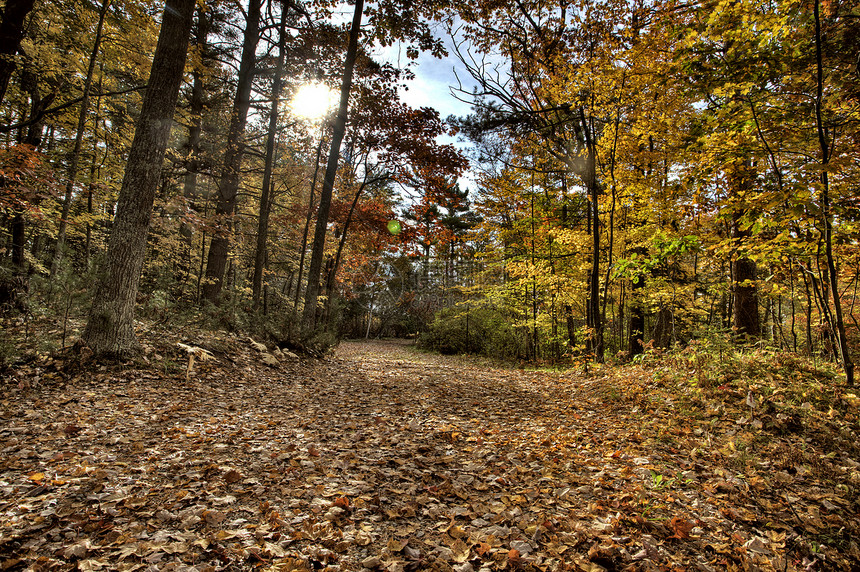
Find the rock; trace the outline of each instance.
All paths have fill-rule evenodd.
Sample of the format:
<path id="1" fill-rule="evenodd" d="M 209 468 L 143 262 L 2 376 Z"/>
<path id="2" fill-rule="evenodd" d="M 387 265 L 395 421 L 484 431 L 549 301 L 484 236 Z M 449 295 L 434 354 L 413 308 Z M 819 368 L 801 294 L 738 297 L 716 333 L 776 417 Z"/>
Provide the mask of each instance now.
<path id="1" fill-rule="evenodd" d="M 256 341 L 249 337 L 248 340 L 252 347 L 257 351 L 262 353 L 266 353 L 268 351 L 267 347 L 263 344 Z"/>
<path id="2" fill-rule="evenodd" d="M 280 363 L 276 357 L 268 352 L 265 352 L 261 354 L 262 361 L 267 365 L 272 366 L 276 366 Z"/>

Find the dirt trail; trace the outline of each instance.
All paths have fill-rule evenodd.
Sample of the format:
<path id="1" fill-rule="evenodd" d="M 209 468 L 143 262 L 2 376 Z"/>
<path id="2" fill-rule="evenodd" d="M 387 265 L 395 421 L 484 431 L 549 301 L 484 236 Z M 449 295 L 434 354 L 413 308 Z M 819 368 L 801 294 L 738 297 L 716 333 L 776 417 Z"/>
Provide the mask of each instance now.
<path id="1" fill-rule="evenodd" d="M 708 430 L 682 423 L 675 405 L 634 382 L 619 385 L 604 378 L 494 368 L 476 360 L 423 354 L 400 342 L 345 342 L 329 360 L 264 366 L 253 349 L 239 339 L 207 344 L 218 360 L 200 365 L 187 381 L 181 367 L 96 372 L 71 377 L 41 371 L 39 381 L 26 370 L 6 389 L 0 434 L 0 570 L 214 570 L 455 570 L 462 572 L 505 570 L 718 570 L 731 567 L 787 570 L 846 565 L 802 553 L 797 547 L 806 539 L 790 503 L 793 490 L 762 487 L 717 462 L 721 457 L 707 450 Z M 818 513 L 815 528 L 858 527 L 843 499 L 828 495 L 827 514 Z"/>

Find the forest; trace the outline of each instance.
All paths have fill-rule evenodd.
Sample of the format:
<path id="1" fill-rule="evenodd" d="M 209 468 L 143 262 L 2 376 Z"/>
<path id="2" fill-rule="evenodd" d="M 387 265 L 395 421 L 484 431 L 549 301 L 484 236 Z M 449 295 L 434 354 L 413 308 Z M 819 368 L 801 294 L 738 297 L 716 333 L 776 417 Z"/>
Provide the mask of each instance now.
<path id="1" fill-rule="evenodd" d="M 351 0 L 0 0 L 0 570 L 224 570 L 499 571 L 856 570 L 860 564 L 860 403 L 853 378 L 860 333 L 860 3 L 835 0 Z M 443 117 L 438 108 L 410 104 L 430 61 L 452 70 L 449 88 L 425 99 L 453 98 L 466 112 Z"/>
<path id="2" fill-rule="evenodd" d="M 61 348 L 80 340 L 99 356 L 126 357 L 140 351 L 133 329 L 136 316 L 254 332 L 294 347 L 322 350 L 345 337 L 415 336 L 429 348 L 544 363 L 627 361 L 646 351 L 741 342 L 834 360 L 853 384 L 852 348 L 858 345 L 858 149 L 860 145 L 860 14 L 852 3 L 820 2 L 578 2 L 468 5 L 456 2 L 302 3 L 277 1 L 141 2 L 19 0 L 4 7 L 0 103 L 3 243 L 0 282 L 4 315 L 20 322 L 62 321 Z M 442 118 L 433 108 L 411 108 L 400 99 L 420 52 L 457 63 L 459 83 L 450 92 L 473 110 L 465 116 Z M 332 101 L 312 115 L 290 103 L 310 89 L 311 99 Z M 380 60 L 380 49 L 398 48 L 397 66 Z"/>

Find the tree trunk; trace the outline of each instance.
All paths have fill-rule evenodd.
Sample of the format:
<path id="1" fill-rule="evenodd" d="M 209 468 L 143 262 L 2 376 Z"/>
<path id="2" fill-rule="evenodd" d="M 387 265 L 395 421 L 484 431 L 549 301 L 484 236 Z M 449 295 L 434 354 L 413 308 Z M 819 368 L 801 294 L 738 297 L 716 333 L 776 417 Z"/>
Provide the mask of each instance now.
<path id="1" fill-rule="evenodd" d="M 757 266 L 755 262 L 744 256 L 740 256 L 733 261 L 733 313 L 732 326 L 735 334 L 741 336 L 759 337 L 761 333 L 761 324 L 758 305 L 757 288 L 755 284 L 757 276 Z M 733 237 L 742 237 L 749 233 L 741 232 L 737 234 L 733 233 Z"/>
<path id="2" fill-rule="evenodd" d="M 91 88 L 95 66 L 98 56 L 105 17 L 111 0 L 103 0 L 99 15 L 93 46 L 91 53 L 80 106 L 75 140 L 68 171 L 65 192 L 59 224 L 58 234 L 51 269 L 51 276 L 55 275 L 58 270 L 64 254 L 68 218 L 75 184 L 77 176 L 89 104 L 89 93 Z"/>
<path id="3" fill-rule="evenodd" d="M 15 206 L 13 210 L 13 215 L 10 222 L 10 230 L 12 253 L 12 261 L 15 275 L 13 281 L 11 296 L 13 300 L 26 293 L 29 289 L 29 274 L 25 257 L 26 245 L 26 208 Z M 21 140 L 21 144 L 32 147 L 33 152 L 41 146 L 44 123 L 44 111 L 53 99 L 53 94 L 42 98 L 38 86 L 38 79 L 35 75 L 35 71 L 28 61 L 22 71 L 22 82 L 28 86 L 31 103 L 29 120 L 33 122 L 28 125 L 26 133 Z M 37 204 L 41 200 L 36 198 L 33 203 Z"/>
<path id="4" fill-rule="evenodd" d="M 262 0 L 250 0 L 238 78 L 237 90 L 233 104 L 224 162 L 219 188 L 216 216 L 222 227 L 221 233 L 214 235 L 210 245 L 206 271 L 206 281 L 203 287 L 203 299 L 216 304 L 220 301 L 229 250 L 232 224 L 231 220 L 236 208 L 239 183 L 239 175 L 243 153 L 242 139 L 245 131 L 256 62 L 256 49 L 260 35 L 259 26 Z"/>
<path id="5" fill-rule="evenodd" d="M 655 322 L 651 339 L 655 347 L 664 348 L 669 348 L 674 337 L 674 317 L 671 308 L 663 303 L 655 315 Z"/>
<path id="6" fill-rule="evenodd" d="M 10 79 L 16 67 L 15 59 L 24 35 L 24 20 L 33 7 L 35 0 L 7 0 L 4 7 L 0 27 L 0 102 L 4 100 Z"/>
<path id="7" fill-rule="evenodd" d="M 830 286 L 833 296 L 833 310 L 838 346 L 846 376 L 846 382 L 849 387 L 854 386 L 854 368 L 846 333 L 840 296 L 838 286 L 838 276 L 832 249 L 832 222 L 830 210 L 829 183 L 827 170 L 831 157 L 831 151 L 828 131 L 823 120 L 823 87 L 824 83 L 822 38 L 820 16 L 820 0 L 814 0 L 814 6 L 816 73 L 815 119 L 821 155 L 820 193 L 821 203 L 822 231 Z"/>
<path id="8" fill-rule="evenodd" d="M 334 183 L 339 162 L 340 148 L 346 130 L 348 102 L 357 53 L 359 34 L 364 0 L 356 0 L 344 67 L 339 106 L 333 129 L 331 145 L 320 198 L 307 282 L 302 320 L 303 328 L 307 333 L 316 329 L 316 309 L 319 292 L 319 283 L 325 245 L 326 233 Z"/>
<path id="9" fill-rule="evenodd" d="M 639 273 L 632 282 L 629 311 L 630 315 L 628 339 L 628 349 L 630 358 L 643 353 L 644 349 L 645 315 L 641 293 L 646 284 L 646 277 L 644 273 Z M 644 256 L 648 251 L 644 248 L 637 248 L 632 251 L 638 253 Z"/>
<path id="10" fill-rule="evenodd" d="M 193 82 L 189 104 L 190 123 L 186 148 L 187 171 L 184 179 L 183 192 L 186 199 L 193 202 L 197 197 L 197 179 L 201 164 L 200 157 L 200 143 L 202 131 L 202 117 L 204 109 L 204 72 L 196 66 L 192 71 Z M 211 11 L 198 8 L 197 12 L 194 49 L 198 53 L 198 57 L 201 61 L 207 57 L 208 36 L 212 23 L 212 16 Z"/>
<path id="11" fill-rule="evenodd" d="M 279 109 L 285 53 L 286 20 L 289 6 L 285 5 L 281 17 L 279 32 L 278 55 L 274 73 L 272 92 L 272 102 L 269 116 L 268 137 L 266 148 L 265 164 L 262 185 L 262 191 L 260 201 L 256 248 L 252 282 L 252 290 L 253 306 L 256 311 L 259 307 L 262 288 L 262 278 L 265 261 L 269 219 L 271 202 L 270 198 L 272 173 L 274 164 L 275 145 L 277 138 L 277 126 L 279 114 Z"/>
<path id="12" fill-rule="evenodd" d="M 325 128 L 320 133 L 320 140 L 317 148 L 314 166 L 314 171 L 311 182 L 307 210 L 300 249 L 300 256 L 295 285 L 295 291 L 292 310 L 291 328 L 296 322 L 296 317 L 298 309 L 301 292 L 301 286 L 306 256 L 308 234 L 315 203 L 315 192 L 319 171 L 320 162 L 325 133 Z"/>
<path id="13" fill-rule="evenodd" d="M 761 323 L 758 305 L 757 282 L 757 264 L 741 252 L 734 257 L 731 270 L 732 278 L 732 328 L 735 335 L 741 339 L 745 337 L 758 338 L 761 333 Z M 751 159 L 734 160 L 730 178 L 732 219 L 730 231 L 735 251 L 742 250 L 752 234 L 745 226 L 750 215 L 750 208 L 747 203 L 748 195 L 753 186 L 755 174 Z"/>
<path id="14" fill-rule="evenodd" d="M 104 57 L 100 62 L 99 95 L 96 99 L 95 110 L 95 114 L 92 137 L 92 154 L 89 172 L 89 180 L 87 192 L 87 212 L 89 216 L 87 220 L 86 228 L 85 251 L 85 267 L 87 272 L 91 271 L 92 257 L 92 234 L 93 226 L 92 222 L 93 208 L 93 195 L 95 190 L 98 170 L 99 166 L 99 159 L 98 128 L 101 115 L 102 87 L 102 80 L 104 68 Z"/>
<path id="15" fill-rule="evenodd" d="M 326 323 L 328 319 L 335 294 L 334 289 L 336 275 L 340 267 L 341 257 L 351 223 L 353 215 L 359 199 L 364 189 L 367 185 L 369 181 L 363 181 L 356 192 L 345 221 L 331 270 L 327 273 L 326 286 L 325 291 L 327 295 L 324 312 Z"/>
<path id="16" fill-rule="evenodd" d="M 140 347 L 134 331 L 134 306 L 145 253 L 147 235 L 178 94 L 184 70 L 195 0 L 167 0 L 148 84 L 127 162 L 116 210 L 116 215 L 108 246 L 105 267 L 97 284 L 89 317 L 82 339 L 98 357 L 124 358 L 138 353 Z"/>
<path id="17" fill-rule="evenodd" d="M 600 248 L 601 228 L 599 214 L 599 203 L 600 187 L 597 176 L 596 153 L 596 144 L 593 138 L 593 133 L 583 110 L 580 108 L 580 117 L 586 153 L 586 163 L 584 177 L 586 185 L 589 191 L 592 223 L 591 229 L 592 235 L 592 267 L 590 271 L 587 316 L 590 322 L 590 349 L 597 362 L 604 362 L 603 322 L 600 311 Z"/>

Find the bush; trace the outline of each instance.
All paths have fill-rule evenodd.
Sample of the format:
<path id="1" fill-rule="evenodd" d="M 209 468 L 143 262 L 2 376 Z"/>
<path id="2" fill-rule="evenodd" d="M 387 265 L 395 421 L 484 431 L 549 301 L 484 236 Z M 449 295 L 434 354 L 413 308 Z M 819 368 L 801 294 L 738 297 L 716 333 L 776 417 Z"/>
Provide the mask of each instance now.
<path id="1" fill-rule="evenodd" d="M 505 359 L 516 359 L 524 357 L 527 351 L 524 339 L 511 324 L 515 320 L 504 312 L 492 306 L 458 306 L 444 309 L 437 313 L 427 332 L 423 334 L 419 340 L 419 346 L 446 354 L 461 354 L 470 353 Z"/>

